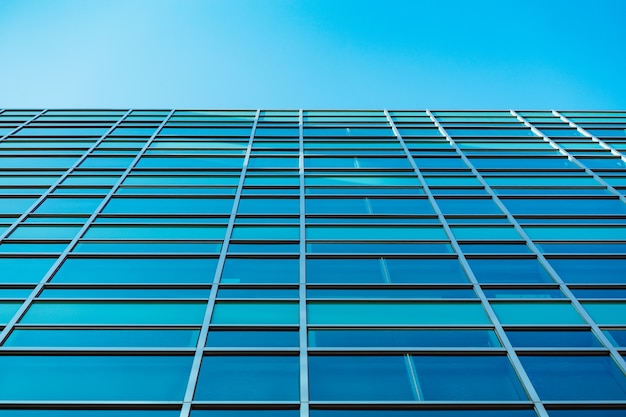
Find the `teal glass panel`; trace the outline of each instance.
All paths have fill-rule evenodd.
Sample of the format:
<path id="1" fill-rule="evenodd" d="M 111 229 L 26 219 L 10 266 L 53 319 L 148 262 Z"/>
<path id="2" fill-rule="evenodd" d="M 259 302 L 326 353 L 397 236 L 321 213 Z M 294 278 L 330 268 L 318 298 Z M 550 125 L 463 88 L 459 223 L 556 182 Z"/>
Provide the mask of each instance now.
<path id="1" fill-rule="evenodd" d="M 237 254 L 244 253 L 248 254 L 253 253 L 279 253 L 283 254 L 288 253 L 296 254 L 299 250 L 299 243 L 279 243 L 266 241 L 259 243 L 230 243 L 228 248 L 229 254 Z"/>
<path id="2" fill-rule="evenodd" d="M 153 197 L 129 198 L 113 197 L 107 204 L 102 213 L 111 214 L 216 214 L 226 215 L 231 213 L 233 202 L 233 198 L 157 198 Z"/>
<path id="3" fill-rule="evenodd" d="M 451 226 L 454 235 L 457 239 L 462 240 L 519 240 L 522 238 L 513 226 L 495 226 L 491 225 L 489 226 Z"/>
<path id="4" fill-rule="evenodd" d="M 593 259 L 549 259 L 549 262 L 559 275 L 563 281 L 569 284 L 585 283 L 596 284 L 626 284 L 626 259 L 607 259 L 595 258 Z"/>
<path id="5" fill-rule="evenodd" d="M 479 283 L 483 284 L 488 283 L 551 283 L 553 281 L 546 271 L 536 259 L 517 259 L 497 258 L 495 259 L 469 259 L 468 262 Z"/>
<path id="6" fill-rule="evenodd" d="M 81 226 L 40 226 L 20 225 L 11 233 L 10 238 L 15 239 L 72 239 L 81 228 Z"/>
<path id="7" fill-rule="evenodd" d="M 586 323 L 569 303 L 543 302 L 491 302 L 491 305 L 502 324 L 507 325 L 527 324 L 530 325 L 557 325 L 580 324 Z"/>
<path id="8" fill-rule="evenodd" d="M 217 259 L 204 258 L 87 258 L 68 258 L 53 277 L 52 283 L 70 283 L 143 284 L 152 283 L 167 284 L 207 284 L 212 282 L 217 264 Z M 51 260 L 46 259 L 50 264 Z M 89 271 L 88 275 L 85 271 Z"/>
<path id="9" fill-rule="evenodd" d="M 88 214 L 93 213 L 100 204 L 103 198 L 76 198 L 78 197 L 69 198 L 49 197 L 40 205 L 36 208 L 35 213 L 40 214 L 58 214 L 65 213 Z"/>
<path id="10" fill-rule="evenodd" d="M 268 331 L 263 331 L 247 330 L 243 331 L 233 330 L 209 330 L 206 347 L 218 348 L 233 347 L 267 348 L 274 347 L 295 348 L 299 346 L 299 336 L 297 331 L 288 330 Z"/>
<path id="11" fill-rule="evenodd" d="M 15 253 L 38 254 L 44 253 L 47 254 L 58 254 L 62 252 L 66 249 L 67 243 L 39 243 L 41 242 L 33 243 L 25 243 L 13 241 L 14 242 L 5 242 L 0 245 L 0 253 Z"/>
<path id="12" fill-rule="evenodd" d="M 0 301 L 0 324 L 7 324 L 22 305 L 22 302 L 6 301 Z"/>
<path id="13" fill-rule="evenodd" d="M 221 278 L 221 283 L 298 283 L 299 269 L 299 259 L 249 258 L 228 258 L 225 262 L 224 269 Z"/>
<path id="14" fill-rule="evenodd" d="M 480 303 L 466 302 L 380 302 L 369 301 L 365 302 L 309 302 L 307 308 L 309 325 L 435 325 L 486 324 L 490 323 Z"/>
<path id="15" fill-rule="evenodd" d="M 307 239 L 330 240 L 443 240 L 448 239 L 443 228 L 438 226 L 415 226 L 393 227 L 351 226 L 308 226 L 306 231 L 307 235 Z"/>
<path id="16" fill-rule="evenodd" d="M 496 204 L 490 199 L 451 199 L 437 198 L 437 203 L 444 215 L 480 214 L 481 215 L 499 215 L 503 214 Z"/>
<path id="17" fill-rule="evenodd" d="M 377 287 L 375 288 L 344 288 L 320 289 L 316 288 L 307 290 L 307 298 L 310 299 L 410 299 L 447 299 L 470 298 L 478 298 L 473 290 L 468 288 L 448 288 L 444 289 L 438 288 L 383 288 Z"/>
<path id="18" fill-rule="evenodd" d="M 93 186 L 100 186 L 114 185 L 119 180 L 120 176 L 110 175 L 79 175 L 75 174 L 67 177 L 62 183 L 64 185 L 69 185 L 80 186 L 84 185 Z"/>
<path id="19" fill-rule="evenodd" d="M 0 399 L 6 401 L 182 401 L 193 358 L 189 356 L 69 356 L 65 355 L 45 356 L 25 356 L 5 355 L 0 357 L 0 367 L 3 371 L 0 380 Z"/>
<path id="20" fill-rule="evenodd" d="M 73 250 L 74 253 L 95 253 L 118 254 L 175 254 L 179 253 L 186 254 L 219 254 L 221 247 L 221 243 L 211 243 L 163 242 L 148 241 L 138 242 L 113 241 L 111 242 L 82 242 L 77 244 Z"/>
<path id="21" fill-rule="evenodd" d="M 294 325 L 299 323 L 299 311 L 298 304 L 293 302 L 240 302 L 222 301 L 216 303 L 214 309 L 211 322 L 212 324 L 229 325 Z"/>
<path id="22" fill-rule="evenodd" d="M 38 295 L 38 299 L 173 299 L 208 299 L 210 292 L 209 288 L 119 288 L 110 287 L 82 288 L 62 288 L 48 287 Z"/>
<path id="23" fill-rule="evenodd" d="M 212 169 L 216 168 L 223 169 L 242 169 L 244 159 L 240 157 L 225 156 L 221 157 L 208 157 L 186 156 L 175 156 L 167 155 L 163 157 L 159 156 L 145 156 L 140 159 L 136 165 L 136 168 L 173 169 Z"/>
<path id="24" fill-rule="evenodd" d="M 601 185 L 593 177 L 576 175 L 576 176 L 559 177 L 557 176 L 517 176 L 495 177 L 485 176 L 485 181 L 491 186 L 510 186 L 533 187 L 557 187 L 580 186 L 597 186 Z"/>
<path id="25" fill-rule="evenodd" d="M 298 288 L 281 288 L 276 286 L 260 288 L 253 288 L 237 286 L 236 288 L 220 288 L 218 292 L 218 298 L 223 299 L 298 299 Z"/>
<path id="26" fill-rule="evenodd" d="M 199 330 L 183 329 L 170 329 L 166 330 L 156 329 L 92 329 L 88 330 L 78 329 L 15 329 L 4 344 L 4 346 L 17 347 L 79 347 L 83 348 L 98 347 L 116 347 L 120 348 L 127 347 L 155 348 L 178 347 L 195 347 L 198 340 Z"/>
<path id="27" fill-rule="evenodd" d="M 8 197 L 4 198 L 0 198 L 0 214 L 21 214 L 27 210 L 36 200 L 36 198 L 30 197 Z"/>
<path id="28" fill-rule="evenodd" d="M 105 127 L 79 127 L 63 126 L 62 128 L 24 127 L 14 135 L 17 136 L 58 136 L 62 137 L 73 136 L 103 136 L 109 129 Z"/>
<path id="29" fill-rule="evenodd" d="M 232 239 L 251 240 L 299 240 L 299 226 L 284 226 L 280 225 L 268 226 L 248 226 L 238 225 L 234 227 L 232 234 Z"/>
<path id="30" fill-rule="evenodd" d="M 310 417 L 537 417 L 537 414 L 531 409 L 467 409 L 463 410 L 453 409 L 427 409 L 411 410 L 395 409 L 391 410 L 361 409 L 357 410 L 339 409 L 314 409 L 310 411 Z M 610 414 L 605 417 L 615 417 Z M 604 415 L 598 415 L 604 417 Z"/>
<path id="31" fill-rule="evenodd" d="M 223 409 L 225 410 L 217 409 L 211 409 L 209 410 L 192 410 L 190 415 L 193 417 L 275 417 L 300 417 L 300 411 L 292 409 Z"/>
<path id="32" fill-rule="evenodd" d="M 496 243 L 464 243 L 460 244 L 461 251 L 465 254 L 530 254 L 531 252 L 530 248 L 524 243 L 519 243 L 500 242 Z"/>
<path id="33" fill-rule="evenodd" d="M 174 239 L 207 240 L 223 240 L 226 230 L 226 226 L 211 226 L 195 225 L 191 226 L 179 225 L 136 225 L 110 226 L 92 225 L 84 234 L 83 238 L 100 239 Z"/>
<path id="34" fill-rule="evenodd" d="M 415 176 L 347 176 L 310 176 L 305 177 L 305 185 L 308 186 L 370 186 L 421 186 L 419 179 Z"/>
<path id="35" fill-rule="evenodd" d="M 565 298 L 564 294 L 559 289 L 553 288 L 516 288 L 508 285 L 500 288 L 483 288 L 483 292 L 488 298 L 503 299 L 560 299 Z"/>
<path id="36" fill-rule="evenodd" d="M 626 214 L 626 205 L 617 199 L 605 199 L 581 198 L 577 199 L 563 198 L 558 199 L 502 199 L 503 202 L 513 215 L 551 215 L 555 214 L 562 215 L 592 215 L 596 214 L 611 215 L 621 215 Z"/>
<path id="37" fill-rule="evenodd" d="M 419 382 L 418 388 L 419 398 L 428 401 L 519 401 L 526 400 L 527 396 L 509 361 L 506 356 L 412 356 L 416 377 Z"/>
<path id="38" fill-rule="evenodd" d="M 407 359 L 403 356 L 309 356 L 309 381 L 310 397 L 312 401 L 414 401 L 418 399 L 410 377 Z"/>
<path id="39" fill-rule="evenodd" d="M 549 411 L 549 416 L 552 417 L 621 417 L 626 413 L 626 409 L 623 408 L 619 409 L 557 409 Z"/>
<path id="40" fill-rule="evenodd" d="M 506 332 L 509 340 L 513 346 L 517 348 L 530 347 L 538 347 L 554 348 L 558 347 L 565 348 L 592 348 L 603 347 L 592 332 L 587 330 L 580 331 L 554 330 L 539 331 L 511 330 Z"/>
<path id="41" fill-rule="evenodd" d="M 609 356 L 520 356 L 520 360 L 539 396 L 545 401 L 624 401 L 626 397 L 626 377 Z"/>
<path id="42" fill-rule="evenodd" d="M 56 258 L 14 258 L 0 257 L 0 282 L 5 283 L 25 283 L 34 284 L 40 282 L 45 275 L 56 260 Z"/>
<path id="43" fill-rule="evenodd" d="M 239 182 L 239 175 L 198 175 L 200 174 L 192 175 L 188 170 L 184 175 L 169 175 L 165 171 L 159 175 L 130 175 L 124 180 L 123 184 L 127 186 L 135 185 L 142 186 L 230 186 L 237 186 Z"/>
<path id="44" fill-rule="evenodd" d="M 626 226 L 618 225 L 609 226 L 597 225 L 564 225 L 562 226 L 523 226 L 524 229 L 531 239 L 536 240 L 623 240 L 626 235 Z"/>
<path id="45" fill-rule="evenodd" d="M 0 166 L 6 169 L 9 168 L 16 168 L 21 169 L 25 168 L 36 169 L 46 168 L 51 169 L 61 169 L 65 170 L 69 168 L 77 161 L 78 157 L 44 156 L 46 157 L 25 157 L 27 156 L 19 157 L 12 156 L 10 157 L 0 157 Z"/>
<path id="46" fill-rule="evenodd" d="M 100 156 L 90 156 L 85 159 L 79 166 L 80 168 L 99 169 L 109 169 L 116 168 L 125 169 L 132 163 L 136 156 L 122 157 Z"/>
<path id="47" fill-rule="evenodd" d="M 466 283 L 469 281 L 461 265 L 457 259 L 414 259 L 388 258 L 384 262 L 389 276 L 390 283 Z"/>
<path id="48" fill-rule="evenodd" d="M 108 302 L 96 301 L 86 302 L 71 301 L 65 302 L 35 302 L 28 310 L 20 322 L 24 324 L 41 324 L 68 325 L 72 324 L 85 325 L 195 325 L 201 324 L 206 308 L 206 302 Z"/>
<path id="49" fill-rule="evenodd" d="M 626 302 L 608 302 L 584 302 L 582 303 L 585 309 L 596 323 L 600 325 L 626 325 Z"/>
<path id="50" fill-rule="evenodd" d="M 299 199 L 281 198 L 279 202 L 274 198 L 243 198 L 239 201 L 238 212 L 240 214 L 299 214 Z"/>
<path id="51" fill-rule="evenodd" d="M 2 409 L 3 417 L 177 417 L 181 414 L 179 410 L 134 410 L 114 409 L 110 410 L 86 409 L 62 409 L 57 408 L 53 409 Z"/>
<path id="52" fill-rule="evenodd" d="M 385 254 L 401 254 L 405 255 L 414 254 L 452 254 L 454 252 L 450 244 L 444 243 L 400 243 L 392 241 L 385 241 L 387 242 L 373 243 L 358 242 L 350 243 L 307 243 L 307 253 L 315 253 L 334 254 L 339 253 L 376 255 Z"/>
<path id="53" fill-rule="evenodd" d="M 312 283 L 382 283 L 387 281 L 381 258 L 374 259 L 358 258 L 356 259 L 308 259 L 306 262 L 307 282 Z"/>
<path id="54" fill-rule="evenodd" d="M 204 356 L 194 397 L 195 401 L 297 401 L 299 397 L 299 356 Z"/>
<path id="55" fill-rule="evenodd" d="M 412 329 L 313 329 L 308 331 L 308 347 L 334 348 L 433 348 L 437 347 L 444 348 L 453 348 L 474 347 L 485 348 L 502 347 L 495 333 L 491 330 L 441 329 L 434 330 Z"/>

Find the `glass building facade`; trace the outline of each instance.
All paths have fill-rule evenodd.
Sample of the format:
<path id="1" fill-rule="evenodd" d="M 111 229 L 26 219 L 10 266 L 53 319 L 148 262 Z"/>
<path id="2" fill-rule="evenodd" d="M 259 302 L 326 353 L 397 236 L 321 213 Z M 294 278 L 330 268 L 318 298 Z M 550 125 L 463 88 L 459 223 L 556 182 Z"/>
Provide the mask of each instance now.
<path id="1" fill-rule="evenodd" d="M 445 111 L 171 110 L 18 110 L 0 110 L 0 417 L 9 417 L 567 417 L 626 417 L 626 112 L 568 111 Z"/>

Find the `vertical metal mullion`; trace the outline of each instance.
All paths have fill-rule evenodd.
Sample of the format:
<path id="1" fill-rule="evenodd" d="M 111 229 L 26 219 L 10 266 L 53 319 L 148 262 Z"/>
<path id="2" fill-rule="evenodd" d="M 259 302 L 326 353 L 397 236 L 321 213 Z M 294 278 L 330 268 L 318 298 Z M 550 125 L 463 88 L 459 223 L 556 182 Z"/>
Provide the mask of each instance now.
<path id="1" fill-rule="evenodd" d="M 37 114 L 31 118 L 24 122 L 13 130 L 3 136 L 0 136 L 0 142 L 4 141 L 7 138 L 15 133 L 22 128 L 28 125 L 36 119 L 45 113 L 49 109 L 44 109 Z"/>
<path id="2" fill-rule="evenodd" d="M 91 225 L 97 216 L 103 209 L 142 156 L 146 150 L 163 127 L 167 122 L 173 113 L 173 109 L 156 130 L 128 167 L 86 221 L 55 262 L 33 290 L 29 296 L 7 324 L 3 331 L 0 334 L 0 345 L 4 342 L 16 323 L 24 314 L 30 306 L 36 296 L 42 289 L 65 260 L 68 255 Z"/>
<path id="3" fill-rule="evenodd" d="M 84 152 L 82 156 L 78 158 L 74 164 L 67 169 L 65 173 L 60 176 L 37 200 L 14 221 L 9 228 L 7 228 L 4 232 L 0 233 L 0 241 L 4 239 L 12 233 L 17 226 L 43 202 L 68 176 L 72 174 L 77 167 L 103 142 L 114 129 L 118 127 L 131 112 L 133 110 L 129 110 L 89 148 Z"/>
<path id="4" fill-rule="evenodd" d="M 595 335 L 608 349 L 611 357 L 622 371 L 626 374 L 626 361 L 601 330 L 599 326 L 586 311 L 580 302 L 554 269 L 549 263 L 543 254 L 526 233 L 516 220 L 514 224 L 532 251 L 536 254 L 539 261 L 548 271 L 559 285 L 560 289 L 567 297 L 575 309 L 591 327 L 592 331 Z M 532 130 L 536 134 L 540 135 L 544 140 L 556 147 L 573 162 L 582 168 L 604 185 L 605 185 L 620 196 L 620 200 L 625 201 L 623 197 L 612 187 L 591 170 L 551 139 L 542 133 L 523 117 L 511 109 L 511 113 Z"/>
<path id="5" fill-rule="evenodd" d="M 577 131 L 583 135 L 591 139 L 592 141 L 597 143 L 603 148 L 610 151 L 614 155 L 620 157 L 622 161 L 626 162 L 626 156 L 620 152 L 620 151 L 596 136 L 588 132 L 583 128 L 579 126 L 574 122 L 568 118 L 555 110 L 551 110 L 553 115 L 560 118 L 563 122 L 567 123 L 571 127 L 576 128 Z"/>
<path id="6" fill-rule="evenodd" d="M 520 379 L 525 390 L 534 404 L 537 411 L 540 417 L 548 417 L 540 398 L 521 363 L 520 359 L 513 347 L 503 327 L 478 281 L 472 271 L 467 260 L 441 211 L 435 201 L 436 212 L 442 222 L 447 233 L 463 267 L 466 271 L 472 283 L 473 287 L 490 319 L 493 323 L 496 332 L 507 352 L 507 356 L 511 362 L 515 372 Z M 431 111 L 425 110 L 432 121 L 454 150 L 470 168 L 474 176 L 481 182 L 485 189 L 499 206 L 503 206 L 493 191 L 484 180 L 484 179 L 452 139 L 434 116 Z M 434 202 L 435 200 L 429 189 L 428 191 Z M 506 212 L 507 218 L 511 217 L 510 213 Z M 428 187 L 424 181 L 425 188 L 429 188 Z M 500 208 L 504 211 L 504 207 Z"/>
<path id="7" fill-rule="evenodd" d="M 567 157 L 569 161 L 570 161 L 582 169 L 589 175 L 593 177 L 597 181 L 606 187 L 610 192 L 618 197 L 622 202 L 626 204 L 626 197 L 617 190 L 592 170 L 588 168 L 574 156 L 572 155 L 555 141 L 543 133 L 515 111 L 511 109 L 510 113 L 526 126 L 530 128 L 533 133 L 556 149 L 562 154 Z"/>
<path id="8" fill-rule="evenodd" d="M 306 285 L 306 222 L 305 186 L 303 120 L 303 110 L 299 109 L 299 116 L 299 207 L 300 211 L 299 218 L 299 235 L 300 239 L 299 246 L 299 360 L 300 382 L 300 417 L 309 417 L 309 394 L 308 371 L 308 348 L 307 325 L 307 308 Z"/>
<path id="9" fill-rule="evenodd" d="M 256 112 L 240 175 L 240 177 L 224 238 L 212 284 L 206 311 L 203 320 L 186 389 L 181 410 L 180 417 L 189 417 L 191 410 L 191 405 L 195 391 L 199 375 L 204 349 L 217 296 L 218 288 L 235 221 L 239 203 L 241 196 L 251 152 L 256 129 L 260 114 L 260 108 Z"/>

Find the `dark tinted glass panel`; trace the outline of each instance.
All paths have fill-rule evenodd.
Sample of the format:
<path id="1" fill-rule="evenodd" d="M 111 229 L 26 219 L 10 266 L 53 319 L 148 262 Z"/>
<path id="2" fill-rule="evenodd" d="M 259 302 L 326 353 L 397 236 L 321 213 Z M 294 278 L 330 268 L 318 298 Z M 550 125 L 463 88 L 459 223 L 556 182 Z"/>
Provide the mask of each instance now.
<path id="1" fill-rule="evenodd" d="M 316 347 L 410 347 L 497 347 L 501 346 L 494 332 L 490 330 L 464 330 L 460 329 L 440 330 L 384 330 L 368 329 L 364 330 L 352 329 L 341 330 L 322 329 L 309 331 L 309 347 Z"/>
<path id="2" fill-rule="evenodd" d="M 512 401 L 523 400 L 527 397 L 513 369 L 506 356 L 413 356 L 412 359 L 415 367 L 416 377 L 419 381 L 420 395 L 424 400 L 441 401 Z"/>
<path id="3" fill-rule="evenodd" d="M 309 356 L 309 379 L 311 400 L 316 401 L 410 401 L 417 400 L 417 396 L 409 375 L 409 369 L 406 356 Z"/>
<path id="4" fill-rule="evenodd" d="M 515 347 L 570 347 L 574 348 L 578 347 L 583 348 L 601 347 L 602 346 L 595 336 L 589 331 L 547 330 L 549 331 L 507 331 L 507 335 L 511 343 Z"/>
<path id="5" fill-rule="evenodd" d="M 623 417 L 626 413 L 626 408 L 624 409 L 586 409 L 582 410 L 580 409 L 558 410 L 549 410 L 549 416 L 552 417 Z"/>
<path id="6" fill-rule="evenodd" d="M 250 409 L 246 410 L 192 410 L 191 417 L 275 417 L 299 417 L 300 413 L 299 410 L 285 410 Z"/>
<path id="7" fill-rule="evenodd" d="M 534 259 L 470 259 L 468 262 L 479 283 L 548 283 L 553 281 L 543 267 Z"/>
<path id="8" fill-rule="evenodd" d="M 537 417 L 537 414 L 532 410 L 496 410 L 491 409 L 487 410 L 310 410 L 310 417 L 484 417 Z"/>
<path id="9" fill-rule="evenodd" d="M 626 397 L 626 378 L 609 356 L 523 356 L 519 358 L 523 365 L 540 397 L 544 400 L 566 401 L 571 400 L 616 400 L 623 401 Z"/>
<path id="10" fill-rule="evenodd" d="M 550 263 L 562 279 L 567 283 L 626 283 L 626 274 L 623 273 L 626 271 L 626 259 L 549 259 Z"/>
<path id="11" fill-rule="evenodd" d="M 202 401 L 278 401 L 299 400 L 299 373 L 297 356 L 205 356 L 203 360 L 194 399 Z"/>
<path id="12" fill-rule="evenodd" d="M 8 409 L 4 409 L 0 411 L 3 417 L 91 417 L 178 417 L 181 411 L 175 410 L 121 410 L 117 409 L 113 410 L 102 410 L 52 409 L 44 409 L 28 410 L 22 409 L 16 410 Z"/>

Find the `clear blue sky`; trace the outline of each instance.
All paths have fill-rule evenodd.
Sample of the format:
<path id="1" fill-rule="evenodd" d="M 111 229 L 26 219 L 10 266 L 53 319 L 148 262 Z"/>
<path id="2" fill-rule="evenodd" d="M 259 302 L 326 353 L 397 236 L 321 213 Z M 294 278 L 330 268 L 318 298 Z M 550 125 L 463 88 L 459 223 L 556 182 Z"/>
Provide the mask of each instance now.
<path id="1" fill-rule="evenodd" d="M 626 109 L 626 0 L 565 1 L 527 0 L 454 1 L 278 0 L 0 0 L 0 107 L 316 108 L 553 108 Z"/>

